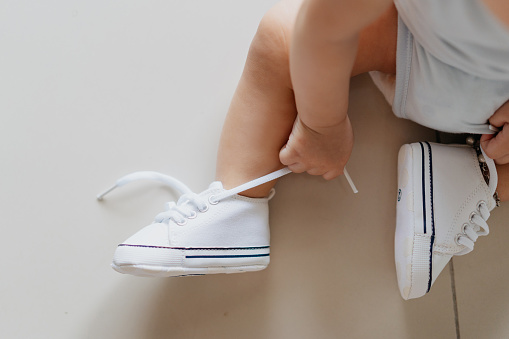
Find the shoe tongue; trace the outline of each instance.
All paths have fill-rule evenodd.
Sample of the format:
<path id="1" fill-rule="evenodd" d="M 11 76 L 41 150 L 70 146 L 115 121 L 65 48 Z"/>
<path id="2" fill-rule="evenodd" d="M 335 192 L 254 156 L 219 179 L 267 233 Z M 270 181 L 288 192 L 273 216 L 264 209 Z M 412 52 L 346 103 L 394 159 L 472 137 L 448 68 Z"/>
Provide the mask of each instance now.
<path id="1" fill-rule="evenodd" d="M 219 181 L 215 181 L 210 184 L 209 189 L 223 189 L 223 186 L 221 182 Z"/>

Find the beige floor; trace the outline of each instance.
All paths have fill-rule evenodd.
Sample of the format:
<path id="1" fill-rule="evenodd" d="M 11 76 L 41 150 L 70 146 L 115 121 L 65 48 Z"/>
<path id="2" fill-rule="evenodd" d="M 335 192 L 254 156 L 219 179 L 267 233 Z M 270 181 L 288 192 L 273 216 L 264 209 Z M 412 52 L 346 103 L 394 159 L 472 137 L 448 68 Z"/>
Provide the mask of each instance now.
<path id="1" fill-rule="evenodd" d="M 343 178 L 328 182 L 306 175 L 291 175 L 281 180 L 271 206 L 272 260 L 269 269 L 256 273 L 171 279 L 145 279 L 117 274 L 108 266 L 116 245 L 151 220 L 162 208 L 165 201 L 177 198 L 172 192 L 153 183 L 136 183 L 111 194 L 102 204 L 93 197 L 120 176 L 133 171 L 149 169 L 168 173 L 187 183 L 195 192 L 204 189 L 214 178 L 215 156 L 221 125 L 258 20 L 274 1 L 241 2 L 224 0 L 176 2 L 150 1 L 58 1 L 46 2 L 12 2 L 0 4 L 0 109 L 2 120 L 0 127 L 0 218 L 4 232 L 0 240 L 1 269 L 0 292 L 0 338 L 125 338 L 456 338 L 456 326 L 450 273 L 447 267 L 427 297 L 405 303 L 398 294 L 393 261 L 397 152 L 401 144 L 421 140 L 435 140 L 435 132 L 396 118 L 366 75 L 353 79 L 350 112 L 357 140 L 348 169 L 361 193 L 354 196 Z M 500 338 L 509 336 L 508 254 L 506 250 L 508 209 L 505 205 L 490 218 L 491 236 L 479 239 L 474 253 L 454 260 L 459 326 L 463 338 Z"/>

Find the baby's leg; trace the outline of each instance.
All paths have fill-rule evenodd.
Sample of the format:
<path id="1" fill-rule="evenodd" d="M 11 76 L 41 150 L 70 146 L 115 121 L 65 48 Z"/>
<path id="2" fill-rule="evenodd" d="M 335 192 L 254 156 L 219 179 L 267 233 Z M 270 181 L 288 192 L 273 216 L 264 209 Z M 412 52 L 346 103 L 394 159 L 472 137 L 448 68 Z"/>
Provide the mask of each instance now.
<path id="1" fill-rule="evenodd" d="M 112 265 L 118 272 L 144 276 L 178 276 L 223 273 L 237 273 L 264 269 L 270 261 L 270 235 L 268 221 L 268 199 L 242 199 L 226 196 L 214 182 L 208 190 L 199 195 L 190 195 L 185 203 L 169 204 L 167 211 L 158 215 L 155 222 L 139 231 L 117 247 Z M 293 23 L 298 11 L 299 1 L 285 1 L 272 8 L 263 19 L 251 46 L 244 71 L 231 105 L 223 131 L 218 158 L 217 177 L 227 189 L 268 173 L 282 166 L 279 161 L 279 150 L 286 142 L 297 113 L 290 79 L 288 53 Z M 356 74 L 370 70 L 384 70 L 385 59 L 380 56 L 390 55 L 375 46 L 385 47 L 377 35 L 382 28 L 371 28 L 363 32 L 356 64 L 352 74 Z M 267 196 L 274 183 L 244 192 L 248 196 L 258 197 Z M 394 43 L 392 47 L 395 52 L 396 18 L 393 14 Z M 242 220 L 242 227 L 237 227 L 237 220 Z"/>
<path id="2" fill-rule="evenodd" d="M 290 133 L 297 114 L 289 69 L 289 45 L 291 41 L 293 27 L 301 1 L 281 1 L 265 15 L 252 42 L 243 73 L 234 96 L 224 125 L 218 154 L 217 169 L 217 179 L 223 182 L 226 188 L 233 187 L 283 167 L 279 160 L 279 151 L 286 142 Z M 378 70 L 387 73 L 395 73 L 396 36 L 397 32 L 397 16 L 395 8 L 391 8 L 388 12 L 361 32 L 358 52 L 352 76 L 372 70 Z M 248 196 L 257 197 L 265 197 L 276 182 L 271 182 L 242 193 Z"/>

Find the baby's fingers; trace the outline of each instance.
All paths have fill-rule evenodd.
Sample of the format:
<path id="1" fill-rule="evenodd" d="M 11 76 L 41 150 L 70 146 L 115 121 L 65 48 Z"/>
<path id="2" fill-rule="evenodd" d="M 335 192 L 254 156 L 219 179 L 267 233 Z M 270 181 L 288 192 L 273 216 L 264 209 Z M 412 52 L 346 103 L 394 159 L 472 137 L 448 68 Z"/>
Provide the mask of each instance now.
<path id="1" fill-rule="evenodd" d="M 343 174 L 343 171 L 338 169 L 334 169 L 334 170 L 329 171 L 326 173 L 322 175 L 325 180 L 330 180 L 334 179 Z"/>
<path id="2" fill-rule="evenodd" d="M 285 145 L 281 150 L 279 154 L 279 158 L 281 163 L 289 168 L 292 172 L 297 173 L 301 173 L 306 171 L 306 167 L 300 162 L 300 158 L 297 152 L 295 152 L 291 146 Z"/>
<path id="3" fill-rule="evenodd" d="M 505 124 L 501 131 L 495 136 L 491 135 L 483 135 L 481 138 L 481 145 L 485 152 L 487 156 L 494 160 L 498 164 L 504 164 L 509 163 L 509 125 Z"/>
<path id="4" fill-rule="evenodd" d="M 496 164 L 499 165 L 509 164 L 509 155 L 506 155 L 502 157 L 495 160 Z"/>
<path id="5" fill-rule="evenodd" d="M 286 145 L 280 150 L 279 157 L 279 158 L 282 164 L 288 166 L 294 163 L 298 160 L 297 157 L 296 153 L 292 150 L 292 148 L 287 145 Z"/>

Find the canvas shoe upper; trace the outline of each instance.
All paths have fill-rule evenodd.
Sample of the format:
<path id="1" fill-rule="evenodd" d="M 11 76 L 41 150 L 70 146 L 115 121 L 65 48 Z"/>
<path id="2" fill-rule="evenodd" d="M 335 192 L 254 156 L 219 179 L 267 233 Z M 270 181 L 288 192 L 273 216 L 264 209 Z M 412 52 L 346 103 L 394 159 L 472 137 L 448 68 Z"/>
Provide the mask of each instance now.
<path id="1" fill-rule="evenodd" d="M 485 182 L 476 152 L 472 147 L 459 145 L 445 145 L 423 142 L 401 146 L 398 158 L 398 194 L 395 242 L 395 256 L 398 284 L 403 299 L 417 298 L 427 293 L 452 256 L 465 254 L 473 250 L 474 244 L 478 237 L 489 233 L 489 228 L 486 222 L 496 204 L 494 195 L 498 179 L 494 162 L 484 154 L 490 174 L 489 185 Z"/>
<path id="2" fill-rule="evenodd" d="M 166 203 L 166 211 L 156 216 L 154 223 L 143 228 L 118 246 L 114 255 L 112 266 L 117 272 L 143 276 L 159 276 L 163 277 L 210 274 L 215 273 L 234 273 L 264 269 L 270 261 L 270 238 L 268 218 L 268 203 L 274 191 L 266 198 L 248 198 L 237 194 L 291 172 L 285 168 L 230 190 L 225 190 L 220 182 L 213 182 L 208 189 L 199 194 L 193 193 L 182 183 L 171 177 L 153 172 L 137 172 L 120 179 L 115 186 L 99 196 L 99 199 L 114 188 L 139 179 L 154 179 L 165 183 L 185 193 L 175 202 Z"/>

